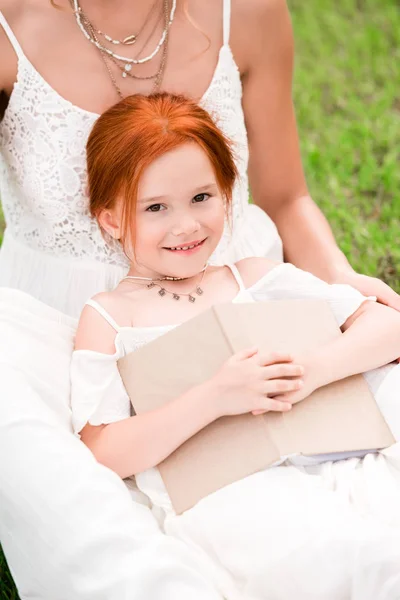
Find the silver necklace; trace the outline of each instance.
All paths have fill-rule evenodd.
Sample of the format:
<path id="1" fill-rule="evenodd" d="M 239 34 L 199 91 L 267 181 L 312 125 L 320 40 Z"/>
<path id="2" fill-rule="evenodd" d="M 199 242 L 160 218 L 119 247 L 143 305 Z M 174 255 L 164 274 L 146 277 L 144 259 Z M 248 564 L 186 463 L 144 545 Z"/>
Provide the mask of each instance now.
<path id="1" fill-rule="evenodd" d="M 122 77 L 127 77 L 128 75 L 132 78 L 146 80 L 154 79 L 153 85 L 151 93 L 155 93 L 159 89 L 164 73 L 167 55 L 169 34 L 167 36 L 164 45 L 160 65 L 156 73 L 150 76 L 137 76 L 124 70 L 125 69 L 118 64 L 118 61 L 101 51 L 99 51 L 102 60 L 107 70 L 112 83 L 120 99 L 123 99 L 122 91 L 117 83 L 108 63 L 109 60 L 115 63 L 122 73 Z M 87 19 L 86 15 L 83 14 L 84 23 L 86 21 L 87 28 L 94 40 L 98 41 L 97 35 L 91 23 Z M 168 20 L 168 0 L 164 0 L 164 11 L 165 25 Z"/>
<path id="2" fill-rule="evenodd" d="M 111 50 L 99 42 L 99 40 L 92 37 L 86 29 L 84 25 L 84 20 L 89 21 L 79 4 L 79 0 L 73 0 L 74 12 L 77 23 L 82 32 L 89 41 L 101 51 L 111 56 L 115 59 L 124 62 L 126 71 L 130 71 L 132 67 L 132 64 L 143 64 L 153 59 L 159 51 L 166 39 L 169 29 L 173 22 L 176 8 L 177 0 L 172 0 L 172 6 L 168 22 L 164 28 L 159 42 L 153 52 L 149 55 L 140 59 L 124 57 L 115 53 Z"/>
<path id="3" fill-rule="evenodd" d="M 170 277 L 166 276 L 161 278 L 155 279 L 143 277 L 129 276 L 124 277 L 121 281 L 128 280 L 135 281 L 139 285 L 145 285 L 149 290 L 155 287 L 159 288 L 158 294 L 162 297 L 166 296 L 167 294 L 171 295 L 174 300 L 178 301 L 182 297 L 187 297 L 189 302 L 194 303 L 196 300 L 195 294 L 199 296 L 203 295 L 204 291 L 201 286 L 208 264 L 206 265 L 201 272 L 201 278 L 199 283 L 188 293 L 184 293 L 178 294 L 167 289 L 159 282 L 166 281 L 183 281 L 189 278 Z M 147 281 L 151 283 L 144 283 Z"/>
<path id="4" fill-rule="evenodd" d="M 109 60 L 116 65 L 120 72 L 122 78 L 130 77 L 131 78 L 141 80 L 154 80 L 153 87 L 150 93 L 155 93 L 160 86 L 164 73 L 167 56 L 168 48 L 169 33 L 168 31 L 163 47 L 160 64 L 156 72 L 150 75 L 145 76 L 136 74 L 131 71 L 131 65 L 127 64 L 123 66 L 119 64 L 118 60 L 109 55 L 106 55 Z M 163 10 L 164 14 L 165 26 L 167 26 L 168 18 L 168 0 L 164 0 L 164 8 Z M 152 34 L 155 30 L 154 27 Z M 155 28 L 158 24 L 157 22 Z"/>

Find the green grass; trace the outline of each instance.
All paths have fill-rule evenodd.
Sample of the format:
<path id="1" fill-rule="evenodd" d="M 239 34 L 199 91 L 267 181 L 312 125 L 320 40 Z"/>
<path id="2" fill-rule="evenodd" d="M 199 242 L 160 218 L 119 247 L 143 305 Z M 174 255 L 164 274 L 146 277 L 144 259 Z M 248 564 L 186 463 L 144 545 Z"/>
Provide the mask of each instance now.
<path id="1" fill-rule="evenodd" d="M 300 132 L 304 165 L 312 195 L 329 219 L 339 243 L 355 268 L 362 272 L 379 276 L 400 291 L 400 136 L 400 11 L 397 0 L 289 0 L 294 26 L 297 50 L 297 57 L 294 93 Z M 0 600 L 16 600 L 17 596 L 4 563 L 0 557 Z"/>
<path id="2" fill-rule="evenodd" d="M 18 595 L 11 576 L 6 564 L 0 548 L 0 600 L 20 600 Z"/>
<path id="3" fill-rule="evenodd" d="M 400 12 L 397 0 L 340 0 L 333 4 L 331 0 L 290 0 L 289 4 L 291 9 L 297 46 L 297 56 L 294 92 L 301 139 L 303 160 L 309 186 L 314 198 L 323 210 L 332 226 L 338 242 L 356 269 L 367 274 L 377 275 L 400 291 L 400 172 L 399 168 L 400 148 L 400 101 L 398 84 L 400 80 Z"/>

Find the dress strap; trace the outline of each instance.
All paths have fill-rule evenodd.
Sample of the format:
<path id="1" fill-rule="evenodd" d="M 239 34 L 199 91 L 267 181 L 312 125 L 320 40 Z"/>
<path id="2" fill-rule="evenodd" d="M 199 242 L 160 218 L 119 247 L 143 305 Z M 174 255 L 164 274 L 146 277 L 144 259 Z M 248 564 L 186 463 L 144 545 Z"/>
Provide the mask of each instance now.
<path id="1" fill-rule="evenodd" d="M 11 28 L 8 24 L 6 20 L 1 11 L 0 12 L 0 24 L 3 28 L 11 44 L 15 51 L 18 58 L 20 58 L 24 56 L 24 54 L 20 45 Z"/>
<path id="2" fill-rule="evenodd" d="M 236 265 L 232 264 L 227 264 L 226 266 L 230 269 L 239 287 L 240 292 L 241 291 L 245 291 L 246 289 L 245 285 L 241 276 L 238 269 L 237 269 Z"/>
<path id="3" fill-rule="evenodd" d="M 92 299 L 89 299 L 85 304 L 95 309 L 108 323 L 116 332 L 120 332 L 120 327 L 107 311 L 99 303 Z"/>
<path id="4" fill-rule="evenodd" d="M 229 44 L 230 32 L 231 10 L 231 0 L 223 0 L 223 42 L 224 46 Z"/>

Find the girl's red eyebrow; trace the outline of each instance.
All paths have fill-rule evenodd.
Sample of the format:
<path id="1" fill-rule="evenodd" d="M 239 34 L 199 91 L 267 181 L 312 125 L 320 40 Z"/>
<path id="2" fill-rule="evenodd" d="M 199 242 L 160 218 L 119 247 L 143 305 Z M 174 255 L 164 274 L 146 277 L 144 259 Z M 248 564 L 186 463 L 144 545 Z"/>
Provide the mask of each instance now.
<path id="1" fill-rule="evenodd" d="M 195 195 L 201 192 L 206 191 L 212 188 L 217 188 L 217 184 L 215 182 L 211 182 L 197 187 L 189 192 L 191 193 L 189 194 Z M 138 200 L 138 204 L 142 204 L 155 202 L 159 202 L 168 198 L 168 195 L 158 195 L 160 196 L 156 196 L 145 198 Z"/>

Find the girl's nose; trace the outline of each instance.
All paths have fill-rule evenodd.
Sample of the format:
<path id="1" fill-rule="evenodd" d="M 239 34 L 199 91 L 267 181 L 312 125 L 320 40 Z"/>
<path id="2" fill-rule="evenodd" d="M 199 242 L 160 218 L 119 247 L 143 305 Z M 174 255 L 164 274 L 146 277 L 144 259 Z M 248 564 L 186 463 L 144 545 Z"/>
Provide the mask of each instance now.
<path id="1" fill-rule="evenodd" d="M 188 215 L 189 216 L 183 216 L 176 222 L 172 228 L 172 234 L 176 236 L 189 235 L 198 231 L 200 227 L 197 220 Z"/>

